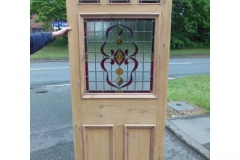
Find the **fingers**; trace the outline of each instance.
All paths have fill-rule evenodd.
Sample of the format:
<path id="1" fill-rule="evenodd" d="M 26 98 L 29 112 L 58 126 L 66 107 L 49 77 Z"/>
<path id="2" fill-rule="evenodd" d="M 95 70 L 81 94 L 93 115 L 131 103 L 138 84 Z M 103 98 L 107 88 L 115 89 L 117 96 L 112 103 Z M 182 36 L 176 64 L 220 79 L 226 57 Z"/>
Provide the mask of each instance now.
<path id="1" fill-rule="evenodd" d="M 67 27 L 63 29 L 65 31 L 63 32 L 67 32 L 72 29 L 71 28 L 71 27 Z"/>
<path id="2" fill-rule="evenodd" d="M 67 36 L 69 30 L 71 30 L 71 27 L 67 27 L 63 29 L 64 31 L 63 36 Z"/>
<path id="3" fill-rule="evenodd" d="M 64 29 L 68 31 L 71 30 L 71 27 L 65 27 Z"/>
<path id="4" fill-rule="evenodd" d="M 66 27 L 58 31 L 53 32 L 52 34 L 54 38 L 58 37 L 67 36 L 69 30 L 71 30 L 71 27 Z"/>

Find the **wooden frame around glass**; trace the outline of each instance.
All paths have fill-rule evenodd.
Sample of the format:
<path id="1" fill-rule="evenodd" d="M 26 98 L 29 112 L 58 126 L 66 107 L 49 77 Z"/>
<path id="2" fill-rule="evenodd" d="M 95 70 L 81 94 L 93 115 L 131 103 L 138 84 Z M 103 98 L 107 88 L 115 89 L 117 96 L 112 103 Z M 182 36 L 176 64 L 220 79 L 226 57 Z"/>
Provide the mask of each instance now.
<path id="1" fill-rule="evenodd" d="M 101 3 L 101 0 L 99 0 L 99 3 L 89 2 L 91 3 L 79 3 L 79 0 L 77 0 L 77 4 L 80 5 L 101 5 L 102 1 Z M 162 0 L 159 1 L 161 2 L 157 3 L 140 3 L 139 0 L 137 0 L 137 4 L 140 5 L 162 5 Z M 129 1 L 131 2 L 127 3 L 110 3 L 109 0 L 106 1 L 108 1 L 107 4 L 110 5 L 131 5 L 132 4 L 132 0 Z"/>
<path id="2" fill-rule="evenodd" d="M 113 12 L 115 13 L 78 13 L 78 17 L 79 37 L 79 53 L 80 61 L 82 61 L 82 63 L 80 63 L 80 68 L 81 90 L 81 98 L 157 98 L 157 90 L 159 82 L 158 83 L 159 75 L 159 60 L 160 56 L 158 47 L 157 47 L 160 42 L 161 15 L 160 13 L 128 13 L 130 12 L 122 13 L 124 12 L 119 13 Z M 155 19 L 155 32 L 154 47 L 154 58 L 153 89 L 152 93 L 86 93 L 86 89 L 85 68 L 85 54 L 84 35 L 84 20 L 85 18 L 89 19 L 104 18 L 139 18 L 137 19 L 146 18 L 144 19 L 149 18 Z"/>

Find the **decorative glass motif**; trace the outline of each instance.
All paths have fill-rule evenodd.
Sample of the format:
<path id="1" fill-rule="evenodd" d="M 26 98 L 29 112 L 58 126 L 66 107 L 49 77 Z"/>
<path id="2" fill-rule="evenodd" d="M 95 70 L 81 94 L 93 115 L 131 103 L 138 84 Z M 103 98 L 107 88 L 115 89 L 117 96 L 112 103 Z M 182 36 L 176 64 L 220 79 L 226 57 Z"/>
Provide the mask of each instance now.
<path id="1" fill-rule="evenodd" d="M 121 40 L 120 38 L 116 40 L 116 42 L 119 46 L 120 45 L 123 43 L 122 38 Z"/>
<path id="2" fill-rule="evenodd" d="M 118 75 L 122 75 L 123 74 L 123 70 L 120 68 L 119 67 L 116 71 L 117 76 Z"/>
<path id="3" fill-rule="evenodd" d="M 104 57 L 105 58 L 101 61 L 101 65 L 102 69 L 106 72 L 106 80 L 109 85 L 118 89 L 119 90 L 125 87 L 130 85 L 132 83 L 133 75 L 132 75 L 138 67 L 138 63 L 135 57 L 134 57 L 138 52 L 138 47 L 134 41 L 133 40 L 133 33 L 132 29 L 127 26 L 124 25 L 119 23 L 108 28 L 106 32 L 106 41 L 101 47 L 101 52 Z M 128 65 L 128 61 L 131 59 L 134 63 L 132 71 L 131 69 L 130 79 L 125 82 L 124 84 L 124 82 L 120 75 L 119 76 L 116 80 L 116 85 L 109 80 L 109 74 L 105 66 L 105 61 L 109 60 L 111 61 L 111 65 L 114 65 L 116 62 L 119 67 L 120 68 L 123 62 L 127 65 Z M 116 47 L 116 51 L 113 49 L 109 50 L 111 51 L 111 55 L 107 55 L 104 51 L 105 50 L 104 48 L 106 44 L 108 41 L 109 32 L 110 32 L 116 28 L 117 26 L 116 34 L 120 37 L 116 40 L 118 47 L 117 49 Z M 123 28 L 127 29 L 125 31 L 129 34 L 132 44 L 135 48 L 134 52 L 132 53 L 128 53 L 129 50 L 127 49 L 126 48 L 125 51 L 121 51 L 125 49 L 120 46 L 123 42 L 121 38 L 121 35 L 124 33 Z"/>
<path id="4" fill-rule="evenodd" d="M 153 68 L 154 34 L 154 26 L 155 24 L 154 19 L 85 19 L 84 22 L 85 61 L 86 75 L 86 92 L 91 93 L 151 93 L 153 88 Z"/>

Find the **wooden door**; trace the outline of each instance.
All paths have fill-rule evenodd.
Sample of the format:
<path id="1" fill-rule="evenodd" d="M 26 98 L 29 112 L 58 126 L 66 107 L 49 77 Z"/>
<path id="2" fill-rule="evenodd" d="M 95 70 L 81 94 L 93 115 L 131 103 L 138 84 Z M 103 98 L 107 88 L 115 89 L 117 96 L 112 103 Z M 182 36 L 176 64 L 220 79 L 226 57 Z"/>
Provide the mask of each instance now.
<path id="1" fill-rule="evenodd" d="M 168 77 L 168 70 L 170 35 L 171 0 L 90 0 L 81 0 L 77 1 L 67 0 L 67 15 L 68 23 L 72 28 L 69 34 L 69 49 L 71 82 L 72 109 L 74 136 L 75 160 L 163 160 L 164 144 L 165 120 L 166 102 L 166 96 Z"/>

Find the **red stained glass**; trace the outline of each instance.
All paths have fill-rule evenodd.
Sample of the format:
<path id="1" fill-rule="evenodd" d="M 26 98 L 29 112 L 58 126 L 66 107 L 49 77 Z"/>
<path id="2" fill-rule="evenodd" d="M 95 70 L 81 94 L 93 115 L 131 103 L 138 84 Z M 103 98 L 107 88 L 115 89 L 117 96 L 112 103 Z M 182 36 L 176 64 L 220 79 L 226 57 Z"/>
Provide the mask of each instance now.
<path id="1" fill-rule="evenodd" d="M 154 62 L 152 60 L 151 65 L 151 74 L 149 75 L 153 76 L 153 72 Z"/>
<path id="2" fill-rule="evenodd" d="M 106 91 L 88 91 L 88 93 L 151 93 L 151 91 L 147 91 L 137 90 L 132 90 L 122 91 L 118 91 L 106 90 L 108 91 L 104 90 Z"/>
<path id="3" fill-rule="evenodd" d="M 150 77 L 150 89 L 152 92 L 153 88 L 153 77 Z"/>
<path id="4" fill-rule="evenodd" d="M 92 90 L 87 93 L 116 93 L 116 91 L 109 90 L 107 91 L 92 91 Z"/>
<path id="5" fill-rule="evenodd" d="M 129 90 L 127 91 L 123 91 L 123 93 L 150 93 L 150 91 L 145 91 L 139 90 L 133 91 L 135 90 Z"/>
<path id="6" fill-rule="evenodd" d="M 89 88 L 89 81 L 87 76 L 86 78 L 86 89 L 88 92 Z"/>
<path id="7" fill-rule="evenodd" d="M 85 69 L 86 73 L 85 71 L 87 78 L 88 76 L 88 63 L 89 62 L 85 61 Z"/>
<path id="8" fill-rule="evenodd" d="M 85 49 L 85 53 L 87 53 L 88 52 L 87 47 L 87 38 L 85 36 L 84 40 L 85 46 L 84 44 Z"/>

